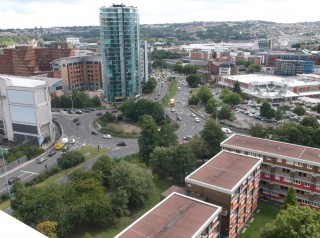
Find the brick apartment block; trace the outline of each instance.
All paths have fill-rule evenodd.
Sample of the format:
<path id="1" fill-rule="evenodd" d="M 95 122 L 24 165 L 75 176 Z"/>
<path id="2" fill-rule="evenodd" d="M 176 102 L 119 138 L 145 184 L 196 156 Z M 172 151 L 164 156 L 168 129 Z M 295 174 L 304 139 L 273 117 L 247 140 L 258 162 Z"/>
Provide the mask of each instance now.
<path id="1" fill-rule="evenodd" d="M 241 154 L 263 159 L 261 172 L 260 191 L 262 195 L 278 201 L 282 202 L 286 195 L 289 187 L 294 187 L 295 189 L 297 198 L 300 205 L 307 205 L 314 208 L 320 208 L 320 150 L 315 148 L 258 138 L 242 135 L 233 135 L 221 143 L 221 149 Z"/>
<path id="2" fill-rule="evenodd" d="M 193 238 L 215 238 L 220 237 L 220 222 L 219 220 L 221 211 L 221 207 L 208 203 L 177 193 L 171 193 L 171 194 L 120 233 L 115 238 L 139 238 L 143 237 L 180 238 L 192 237 Z"/>
<path id="3" fill-rule="evenodd" d="M 199 168 L 185 178 L 186 191 L 189 196 L 196 197 L 222 207 L 221 223 L 221 227 L 220 231 L 222 235 L 232 238 L 238 236 L 244 227 L 244 224 L 249 221 L 258 205 L 258 196 L 260 176 L 260 164 L 262 163 L 262 159 L 248 155 L 242 155 L 237 153 L 225 151 L 222 151 Z"/>

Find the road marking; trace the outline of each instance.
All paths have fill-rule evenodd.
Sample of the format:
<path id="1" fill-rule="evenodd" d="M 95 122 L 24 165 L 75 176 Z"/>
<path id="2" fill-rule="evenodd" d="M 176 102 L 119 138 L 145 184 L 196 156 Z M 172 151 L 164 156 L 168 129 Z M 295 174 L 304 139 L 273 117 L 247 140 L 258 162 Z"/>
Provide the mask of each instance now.
<path id="1" fill-rule="evenodd" d="M 21 170 L 21 172 L 25 173 L 36 174 L 34 175 L 39 175 L 39 173 L 32 172 L 28 171 L 25 171 Z"/>

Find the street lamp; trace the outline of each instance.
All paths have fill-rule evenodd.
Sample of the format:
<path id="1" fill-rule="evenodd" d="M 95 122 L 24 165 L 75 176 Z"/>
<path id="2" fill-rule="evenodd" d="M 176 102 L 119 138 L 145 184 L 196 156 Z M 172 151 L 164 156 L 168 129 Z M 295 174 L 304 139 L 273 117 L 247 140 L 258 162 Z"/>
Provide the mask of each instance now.
<path id="1" fill-rule="evenodd" d="M 10 193 L 10 187 L 9 185 L 7 173 L 5 160 L 4 155 L 4 153 L 2 152 L 6 151 L 7 153 L 7 149 L 4 149 L 0 148 L 0 149 L 2 156 L 4 166 L 6 181 L 8 191 L 9 195 L 9 198 L 11 194 Z"/>

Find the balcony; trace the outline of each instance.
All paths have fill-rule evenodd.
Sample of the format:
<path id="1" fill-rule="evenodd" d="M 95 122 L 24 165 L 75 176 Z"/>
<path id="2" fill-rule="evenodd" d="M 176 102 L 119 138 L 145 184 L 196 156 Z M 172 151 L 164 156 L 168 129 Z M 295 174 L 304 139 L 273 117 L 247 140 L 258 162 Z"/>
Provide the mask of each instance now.
<path id="1" fill-rule="evenodd" d="M 233 211 L 238 205 L 239 204 L 237 200 L 231 204 L 231 210 Z"/>
<path id="2" fill-rule="evenodd" d="M 248 185 L 247 189 L 247 193 L 252 190 L 253 186 L 254 187 L 252 183 Z"/>

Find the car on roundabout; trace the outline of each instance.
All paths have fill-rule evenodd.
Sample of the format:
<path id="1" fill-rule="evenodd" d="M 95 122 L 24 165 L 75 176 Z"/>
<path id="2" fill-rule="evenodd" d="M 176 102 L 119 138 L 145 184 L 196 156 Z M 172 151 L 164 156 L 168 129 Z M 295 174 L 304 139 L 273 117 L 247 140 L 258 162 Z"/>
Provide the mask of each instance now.
<path id="1" fill-rule="evenodd" d="M 125 141 L 122 141 L 118 143 L 117 142 L 117 146 L 126 146 L 127 145 Z"/>
<path id="2" fill-rule="evenodd" d="M 196 116 L 195 113 L 191 113 L 191 116 L 194 117 Z"/>
<path id="3" fill-rule="evenodd" d="M 113 137 L 109 134 L 104 134 L 102 137 L 106 139 L 111 139 Z"/>
<path id="4" fill-rule="evenodd" d="M 195 122 L 199 123 L 200 121 L 200 120 L 197 116 L 195 119 Z"/>
<path id="5" fill-rule="evenodd" d="M 72 139 L 69 140 L 70 145 L 71 144 L 73 144 L 77 141 L 76 140 L 72 138 Z"/>
<path id="6" fill-rule="evenodd" d="M 183 140 L 188 140 L 192 139 L 192 136 L 190 135 L 186 136 L 185 137 L 184 135 Z"/>

